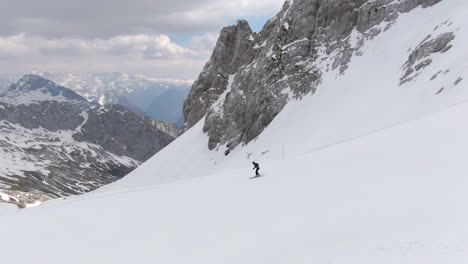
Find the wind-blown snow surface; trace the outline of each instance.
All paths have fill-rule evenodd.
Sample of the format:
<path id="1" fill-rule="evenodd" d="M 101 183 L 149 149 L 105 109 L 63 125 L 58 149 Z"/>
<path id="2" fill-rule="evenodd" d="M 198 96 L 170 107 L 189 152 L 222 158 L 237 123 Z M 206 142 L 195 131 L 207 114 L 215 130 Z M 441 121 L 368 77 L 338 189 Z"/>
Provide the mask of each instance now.
<path id="1" fill-rule="evenodd" d="M 226 157 L 221 152 L 207 151 L 207 138 L 201 131 L 201 122 L 123 180 L 92 194 L 49 203 L 39 208 L 3 215 L 0 219 L 1 232 L 0 255 L 6 263 L 198 263 L 372 263 L 413 264 L 466 263 L 468 259 L 468 176 L 468 89 L 468 56 L 465 51 L 468 40 L 467 2 L 462 0 L 446 0 L 429 9 L 418 9 L 401 17 L 390 29 L 365 44 L 362 56 L 353 58 L 345 75 L 340 76 L 335 72 L 328 73 L 316 94 L 288 104 L 257 141 L 236 150 Z M 399 86 L 403 65 L 409 55 L 409 49 L 419 44 L 434 28 L 447 21 L 456 36 L 449 51 L 432 57 L 433 61 L 414 81 Z M 253 173 L 249 163 L 254 159 L 259 161 L 265 176 L 254 180 L 248 179 Z M 430 82 L 435 72 L 451 70 Z M 460 76 L 464 80 L 455 85 Z M 444 86 L 444 92 L 435 95 Z"/>

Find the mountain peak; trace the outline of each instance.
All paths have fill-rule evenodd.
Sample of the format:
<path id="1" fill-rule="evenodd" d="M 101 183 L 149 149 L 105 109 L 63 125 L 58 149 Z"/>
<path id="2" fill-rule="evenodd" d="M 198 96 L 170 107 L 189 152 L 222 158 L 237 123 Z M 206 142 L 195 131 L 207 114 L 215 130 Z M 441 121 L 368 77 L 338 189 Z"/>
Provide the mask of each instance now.
<path id="1" fill-rule="evenodd" d="M 247 28 L 247 26 L 250 30 L 250 25 L 247 20 L 242 19 L 238 19 L 235 25 L 236 27 Z"/>
<path id="2" fill-rule="evenodd" d="M 220 35 L 209 62 L 207 62 L 197 81 L 193 84 L 192 89 L 187 100 L 184 102 L 184 115 L 187 126 L 191 127 L 196 124 L 199 120 L 203 118 L 211 105 L 217 100 L 219 95 L 223 93 L 229 82 L 229 77 L 236 73 L 241 66 L 245 65 L 253 59 L 255 55 L 254 44 L 255 39 L 254 34 L 247 21 L 243 20 L 238 20 L 236 24 L 226 27 L 221 30 Z"/>
<path id="3" fill-rule="evenodd" d="M 44 87 L 47 87 L 56 86 L 53 82 L 46 79 L 38 75 L 32 74 L 28 74 L 21 77 L 13 88 L 18 89 L 27 90 L 31 90 L 29 91 L 40 89 Z"/>
<path id="4" fill-rule="evenodd" d="M 58 99 L 82 102 L 87 102 L 86 99 L 69 89 L 58 85 L 53 82 L 38 75 L 32 74 L 26 74 L 16 84 L 12 84 L 6 92 L 0 94 L 0 98 L 5 98 L 4 102 L 7 103 L 23 104 L 33 102 L 56 100 Z"/>

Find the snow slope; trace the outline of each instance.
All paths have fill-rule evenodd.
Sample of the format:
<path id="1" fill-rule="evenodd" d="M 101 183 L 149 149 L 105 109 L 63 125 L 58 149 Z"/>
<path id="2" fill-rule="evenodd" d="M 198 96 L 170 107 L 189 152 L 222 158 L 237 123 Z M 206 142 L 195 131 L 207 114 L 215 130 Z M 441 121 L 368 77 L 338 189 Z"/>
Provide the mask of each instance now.
<path id="1" fill-rule="evenodd" d="M 468 169 L 468 125 L 459 121 L 466 119 L 468 105 L 464 104 L 421 120 L 381 132 L 364 138 L 284 161 L 265 163 L 266 176 L 251 181 L 247 177 L 253 172 L 247 167 L 215 175 L 163 185 L 148 187 L 144 190 L 123 190 L 118 193 L 93 194 L 47 204 L 40 208 L 3 216 L 0 220 L 0 226 L 19 227 L 3 230 L 0 245 L 2 258 L 9 263 L 64 263 L 203 263 L 460 263 L 465 263 L 468 258 L 468 214 L 466 210 L 468 181 L 465 173 Z"/>
<path id="2" fill-rule="evenodd" d="M 222 151 L 207 151 L 207 137 L 201 131 L 203 123 L 198 124 L 123 180 L 90 194 L 51 202 L 39 208 L 3 215 L 0 221 L 1 230 L 0 255 L 6 263 L 193 263 L 322 263 L 437 264 L 441 263 L 464 264 L 468 259 L 468 212 L 466 208 L 468 201 L 468 101 L 468 63 L 465 44 L 468 40 L 467 2 L 462 0 L 445 0 L 431 8 L 416 10 L 403 16 L 387 31 L 365 44 L 362 56 L 353 58 L 345 75 L 329 72 L 315 95 L 291 102 L 256 141 L 234 151 L 227 158 Z M 415 80 L 399 86 L 403 66 L 411 50 L 437 26 L 457 33 L 451 49 L 443 54 L 434 54 L 432 64 L 426 67 Z M 265 177 L 253 180 L 248 177 L 254 173 L 249 163 L 253 160 L 259 160 Z M 432 80 L 433 73 L 450 71 Z M 437 94 L 441 87 L 446 87 L 442 93 Z"/>
<path id="3" fill-rule="evenodd" d="M 10 213 L 16 212 L 21 209 L 18 209 L 15 205 L 7 203 L 0 202 L 0 215 L 1 215 L 5 214 Z"/>

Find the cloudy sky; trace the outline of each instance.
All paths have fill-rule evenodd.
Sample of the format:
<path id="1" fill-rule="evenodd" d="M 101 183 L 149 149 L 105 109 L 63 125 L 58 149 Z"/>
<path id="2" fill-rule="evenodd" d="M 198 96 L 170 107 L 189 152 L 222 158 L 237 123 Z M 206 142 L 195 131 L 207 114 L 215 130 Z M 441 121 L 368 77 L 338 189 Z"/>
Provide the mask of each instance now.
<path id="1" fill-rule="evenodd" d="M 78 72 L 97 72 L 116 71 L 146 75 L 158 78 L 195 79 L 211 53 L 214 44 L 222 27 L 233 23 L 240 18 L 247 19 L 255 31 L 259 30 L 268 19 L 280 10 L 284 0 L 61 0 L 0 0 L 0 74 L 21 74 L 33 71 Z"/>

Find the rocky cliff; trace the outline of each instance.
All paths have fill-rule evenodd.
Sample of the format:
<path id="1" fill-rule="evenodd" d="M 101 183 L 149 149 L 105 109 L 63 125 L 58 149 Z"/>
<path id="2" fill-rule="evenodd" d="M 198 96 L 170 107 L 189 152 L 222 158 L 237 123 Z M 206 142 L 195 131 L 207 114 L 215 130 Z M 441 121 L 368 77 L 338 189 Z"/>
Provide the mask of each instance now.
<path id="1" fill-rule="evenodd" d="M 266 128 L 289 101 L 315 92 L 321 82 L 321 77 L 324 72 L 333 71 L 344 74 L 352 57 L 360 55 L 360 49 L 364 42 L 389 29 L 400 15 L 418 8 L 427 8 L 442 0 L 288 0 L 278 14 L 267 22 L 263 29 L 258 33 L 253 33 L 246 21 L 240 21 L 235 25 L 223 29 L 212 56 L 193 86 L 190 94 L 184 105 L 184 115 L 186 119 L 186 126 L 191 127 L 204 117 L 204 131 L 209 137 L 208 148 L 213 149 L 225 146 L 227 154 L 238 145 L 252 141 Z M 419 47 L 409 59 L 406 67 L 407 77 L 403 71 L 402 83 L 411 74 L 425 66 L 415 62 L 426 57 L 431 53 L 442 52 L 450 47 L 451 38 L 449 34 L 442 36 L 428 36 L 423 47 Z"/>
<path id="2" fill-rule="evenodd" d="M 114 181 L 123 177 L 172 141 L 176 137 L 161 130 L 170 128 L 158 122 L 141 116 L 122 106 L 116 105 L 102 106 L 91 103 L 76 93 L 41 77 L 28 74 L 0 94 L 0 191 L 12 198 L 11 202 L 24 206 L 32 202 L 28 197 L 44 197 L 53 198 L 87 192 Z"/>

